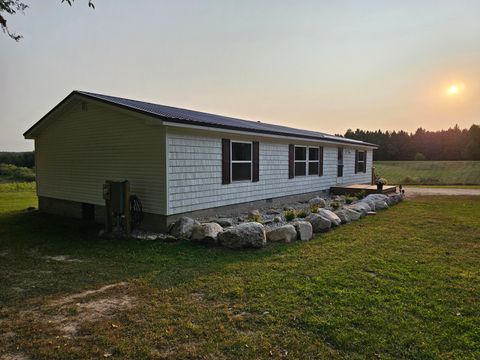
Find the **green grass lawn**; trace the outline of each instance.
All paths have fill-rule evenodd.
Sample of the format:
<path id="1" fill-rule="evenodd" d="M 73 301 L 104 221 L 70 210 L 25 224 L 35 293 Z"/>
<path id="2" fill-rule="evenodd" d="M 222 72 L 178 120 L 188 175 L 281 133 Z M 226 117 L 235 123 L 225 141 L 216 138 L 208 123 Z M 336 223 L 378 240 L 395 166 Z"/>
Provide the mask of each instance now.
<path id="1" fill-rule="evenodd" d="M 380 176 L 387 178 L 390 184 L 415 184 L 438 185 L 480 185 L 480 161 L 376 161 L 374 164 L 376 171 Z"/>
<path id="2" fill-rule="evenodd" d="M 259 251 L 233 251 L 183 242 L 172 244 L 148 241 L 113 241 L 97 239 L 98 226 L 23 210 L 36 202 L 33 191 L 0 193 L 0 354 L 21 355 L 36 359 L 135 358 L 167 358 L 248 359 L 271 358 L 311 359 L 326 358 L 391 359 L 480 358 L 480 317 L 479 304 L 480 282 L 480 202 L 478 197 L 421 197 L 406 201 L 386 211 L 318 236 L 313 241 L 271 246 Z M 116 284 L 99 292 L 80 293 L 110 284 Z M 55 257 L 60 255 L 70 256 L 64 262 Z"/>
<path id="3" fill-rule="evenodd" d="M 408 187 L 423 188 L 429 188 L 436 189 L 434 188 L 445 189 L 471 189 L 476 190 L 480 189 L 480 185 L 423 185 L 414 184 L 410 185 L 407 185 L 407 189 Z"/>

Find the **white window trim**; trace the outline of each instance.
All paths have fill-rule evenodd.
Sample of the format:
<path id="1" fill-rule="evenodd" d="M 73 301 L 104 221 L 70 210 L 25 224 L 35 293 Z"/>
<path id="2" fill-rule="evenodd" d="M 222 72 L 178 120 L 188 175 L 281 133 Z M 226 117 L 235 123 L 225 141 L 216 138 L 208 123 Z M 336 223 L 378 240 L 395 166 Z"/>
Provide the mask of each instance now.
<path id="1" fill-rule="evenodd" d="M 231 140 L 230 143 L 230 172 L 231 182 L 239 183 L 240 182 L 250 182 L 252 181 L 253 173 L 253 141 L 249 141 Z M 251 148 L 250 157 L 250 161 L 246 160 L 233 160 L 233 144 L 235 143 L 239 143 L 250 144 Z M 234 180 L 233 177 L 233 163 L 250 163 L 250 179 Z"/>
<path id="2" fill-rule="evenodd" d="M 315 160 L 310 160 L 309 157 L 309 149 L 312 148 L 317 149 L 318 153 L 318 157 L 320 156 L 320 152 L 319 147 L 302 145 L 295 145 L 294 148 L 294 177 L 315 176 L 319 176 L 319 171 L 320 171 L 319 167 L 318 170 L 316 174 L 309 174 L 309 163 L 311 162 L 315 162 L 319 163 L 319 158 Z M 296 160 L 295 158 L 296 152 L 296 148 L 305 148 L 306 150 L 306 156 L 305 160 Z M 299 163 L 305 163 L 305 175 L 296 175 L 296 164 Z"/>

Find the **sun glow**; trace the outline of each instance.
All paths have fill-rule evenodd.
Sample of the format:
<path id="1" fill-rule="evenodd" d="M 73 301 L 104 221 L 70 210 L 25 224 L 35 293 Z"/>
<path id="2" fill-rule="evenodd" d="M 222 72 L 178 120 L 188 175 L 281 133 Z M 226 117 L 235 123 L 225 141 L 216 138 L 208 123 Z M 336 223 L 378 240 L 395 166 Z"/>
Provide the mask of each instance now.
<path id="1" fill-rule="evenodd" d="M 463 92 L 464 88 L 465 88 L 464 84 L 460 83 L 454 83 L 449 86 L 446 91 L 446 95 L 451 96 L 456 96 Z"/>

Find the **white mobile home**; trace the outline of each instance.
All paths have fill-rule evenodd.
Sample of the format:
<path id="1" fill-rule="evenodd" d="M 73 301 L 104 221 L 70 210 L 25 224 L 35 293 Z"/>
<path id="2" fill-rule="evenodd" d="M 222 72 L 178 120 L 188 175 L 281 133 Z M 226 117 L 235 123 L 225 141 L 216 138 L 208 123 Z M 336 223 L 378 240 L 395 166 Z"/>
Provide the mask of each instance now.
<path id="1" fill-rule="evenodd" d="M 126 179 L 130 181 L 131 191 L 141 199 L 146 216 L 145 227 L 164 229 L 169 222 L 181 215 L 227 214 L 272 203 L 286 203 L 294 198 L 307 198 L 340 184 L 369 183 L 371 179 L 372 151 L 377 145 L 316 132 L 210 114 L 86 92 L 74 91 L 25 133 L 25 138 L 35 140 L 38 198 L 41 211 L 77 217 L 93 216 L 98 222 L 103 220 L 102 184 L 107 180 Z"/>

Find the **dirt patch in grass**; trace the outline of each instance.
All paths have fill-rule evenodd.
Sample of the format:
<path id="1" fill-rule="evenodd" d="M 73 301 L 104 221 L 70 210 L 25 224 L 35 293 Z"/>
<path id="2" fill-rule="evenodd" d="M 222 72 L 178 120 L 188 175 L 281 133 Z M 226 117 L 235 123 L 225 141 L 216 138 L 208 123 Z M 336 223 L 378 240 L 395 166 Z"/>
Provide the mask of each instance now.
<path id="1" fill-rule="evenodd" d="M 67 255 L 60 255 L 56 256 L 43 256 L 43 259 L 56 261 L 63 262 L 82 262 L 82 260 L 74 258 L 71 258 Z"/>
<path id="2" fill-rule="evenodd" d="M 133 308 L 136 303 L 136 297 L 129 295 L 127 283 L 121 281 L 120 283 L 110 284 L 97 289 L 89 290 L 54 299 L 32 310 L 27 310 L 22 313 L 23 317 L 35 322 L 52 327 L 65 337 L 75 336 L 78 332 L 82 325 L 88 322 L 94 322 L 112 317 L 121 311 Z"/>
<path id="3" fill-rule="evenodd" d="M 5 354 L 0 357 L 0 360 L 26 360 L 30 359 L 29 357 L 21 353 L 15 353 L 17 354 L 11 353 L 7 353 L 9 354 Z"/>
<path id="4" fill-rule="evenodd" d="M 49 306 L 59 306 L 74 302 L 74 301 L 82 299 L 91 296 L 101 294 L 113 289 L 119 288 L 123 288 L 127 286 L 127 282 L 120 282 L 118 283 L 106 285 L 98 289 L 91 290 L 87 290 L 82 292 L 70 295 L 54 300 L 50 301 Z"/>

